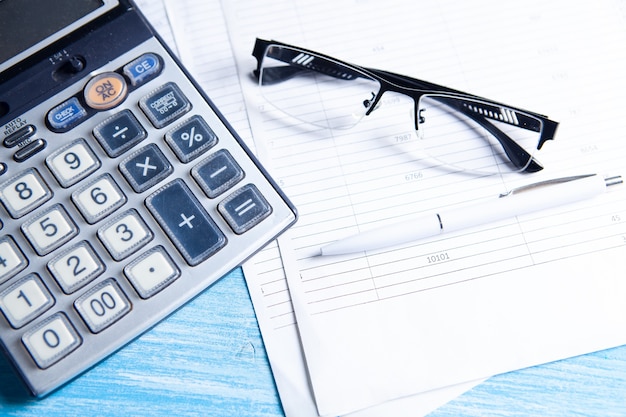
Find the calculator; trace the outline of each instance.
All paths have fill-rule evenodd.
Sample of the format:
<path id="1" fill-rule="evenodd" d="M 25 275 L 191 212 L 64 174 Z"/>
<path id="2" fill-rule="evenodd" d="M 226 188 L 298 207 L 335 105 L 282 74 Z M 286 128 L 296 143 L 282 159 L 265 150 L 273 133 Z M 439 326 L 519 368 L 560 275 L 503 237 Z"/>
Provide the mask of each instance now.
<path id="1" fill-rule="evenodd" d="M 294 207 L 130 0 L 5 0 L 0 2 L 0 243 L 0 346 L 32 395 L 44 396 L 124 346 L 249 258 L 294 223 L 297 217 Z"/>

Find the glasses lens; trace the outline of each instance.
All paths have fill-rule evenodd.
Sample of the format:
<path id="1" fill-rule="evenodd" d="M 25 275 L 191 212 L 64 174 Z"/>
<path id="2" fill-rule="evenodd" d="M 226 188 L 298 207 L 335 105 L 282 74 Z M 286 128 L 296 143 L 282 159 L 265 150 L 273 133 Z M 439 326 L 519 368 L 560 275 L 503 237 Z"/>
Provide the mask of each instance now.
<path id="1" fill-rule="evenodd" d="M 539 170 L 542 166 L 532 158 L 537 149 L 543 125 L 541 120 L 528 114 L 505 107 L 470 99 L 445 95 L 429 94 L 421 97 L 417 109 L 418 133 L 423 149 L 429 156 L 454 169 L 483 173 L 501 173 Z"/>
<path id="2" fill-rule="evenodd" d="M 263 58 L 259 78 L 262 94 L 268 102 L 280 110 L 304 122 L 328 128 L 348 128 L 354 126 L 365 114 L 380 88 L 379 83 L 368 75 L 336 61 L 294 48 L 276 45 L 268 47 Z"/>

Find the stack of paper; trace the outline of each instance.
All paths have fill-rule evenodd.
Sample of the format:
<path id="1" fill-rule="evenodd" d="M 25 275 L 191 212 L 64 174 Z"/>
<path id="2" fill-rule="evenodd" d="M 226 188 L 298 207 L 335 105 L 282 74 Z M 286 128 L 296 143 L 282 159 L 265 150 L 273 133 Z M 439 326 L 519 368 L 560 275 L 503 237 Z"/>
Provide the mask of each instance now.
<path id="1" fill-rule="evenodd" d="M 626 282 L 623 278 L 626 255 L 626 194 L 624 186 L 596 199 L 502 221 L 385 250 L 340 257 L 315 257 L 321 245 L 354 233 L 433 209 L 463 204 L 543 179 L 576 174 L 625 175 L 626 145 L 624 141 L 623 94 L 626 89 L 626 14 L 620 1 L 603 0 L 590 7 L 583 1 L 504 3 L 492 1 L 418 3 L 408 0 L 391 0 L 384 3 L 361 0 L 194 2 L 166 2 L 179 54 L 217 104 L 249 143 L 301 212 L 299 224 L 243 267 L 285 411 L 288 416 L 373 415 L 424 415 L 487 376 L 626 343 Z M 539 158 L 547 169 L 538 174 L 498 178 L 477 178 L 441 173 L 423 163 L 416 148 L 411 116 L 412 102 L 394 94 L 384 97 L 381 106 L 352 131 L 331 131 L 306 126 L 274 109 L 261 97 L 251 73 L 257 64 L 250 54 L 256 37 L 280 40 L 363 65 L 401 73 L 549 115 L 561 123 L 555 140 L 546 144 Z"/>

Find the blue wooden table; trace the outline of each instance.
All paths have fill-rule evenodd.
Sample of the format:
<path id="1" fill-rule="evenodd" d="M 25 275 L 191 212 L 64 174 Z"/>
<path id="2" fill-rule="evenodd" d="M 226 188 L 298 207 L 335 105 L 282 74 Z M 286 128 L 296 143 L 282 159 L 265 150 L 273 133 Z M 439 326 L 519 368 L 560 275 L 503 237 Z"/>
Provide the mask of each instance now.
<path id="1" fill-rule="evenodd" d="M 42 400 L 35 400 L 28 396 L 5 359 L 0 356 L 0 416 L 145 416 L 246 416 L 265 417 L 284 416 L 282 410 L 244 279 L 240 270 L 236 270 L 163 322 L 123 349 L 77 379 Z M 435 412 L 432 417 L 465 416 L 626 416 L 626 346 L 493 377 Z"/>

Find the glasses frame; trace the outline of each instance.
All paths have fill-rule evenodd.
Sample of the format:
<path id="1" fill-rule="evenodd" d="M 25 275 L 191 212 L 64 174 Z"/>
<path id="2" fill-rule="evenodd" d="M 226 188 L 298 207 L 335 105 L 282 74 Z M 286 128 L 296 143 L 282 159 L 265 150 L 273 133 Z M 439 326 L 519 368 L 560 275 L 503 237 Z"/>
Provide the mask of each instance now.
<path id="1" fill-rule="evenodd" d="M 542 170 L 543 166 L 503 131 L 489 121 L 489 119 L 514 125 L 521 128 L 541 132 L 536 150 L 540 150 L 546 141 L 553 140 L 559 123 L 549 119 L 547 116 L 501 103 L 495 101 L 429 82 L 387 71 L 355 65 L 314 51 L 285 43 L 257 38 L 252 54 L 257 59 L 257 69 L 252 72 L 258 80 L 260 79 L 263 60 L 272 46 L 285 47 L 282 54 L 272 54 L 271 58 L 287 63 L 290 67 L 281 67 L 285 72 L 274 79 L 276 83 L 284 81 L 304 70 L 317 72 L 337 78 L 349 80 L 364 76 L 369 77 L 379 83 L 380 88 L 371 100 L 364 103 L 367 107 L 366 116 L 371 114 L 385 92 L 396 92 L 407 96 L 414 100 L 415 128 L 419 132 L 419 101 L 422 96 L 427 95 L 439 96 L 441 102 L 450 106 L 469 117 L 494 136 L 501 144 L 508 158 L 522 172 L 536 172 Z M 451 105 L 445 102 L 445 95 L 455 99 L 454 104 L 462 103 L 463 98 L 469 99 L 473 105 L 477 100 L 482 105 L 480 109 L 470 106 Z M 499 117 L 502 107 L 515 112 L 515 123 Z M 321 65 L 313 59 L 303 59 L 293 60 L 301 53 L 319 57 L 327 61 Z"/>

